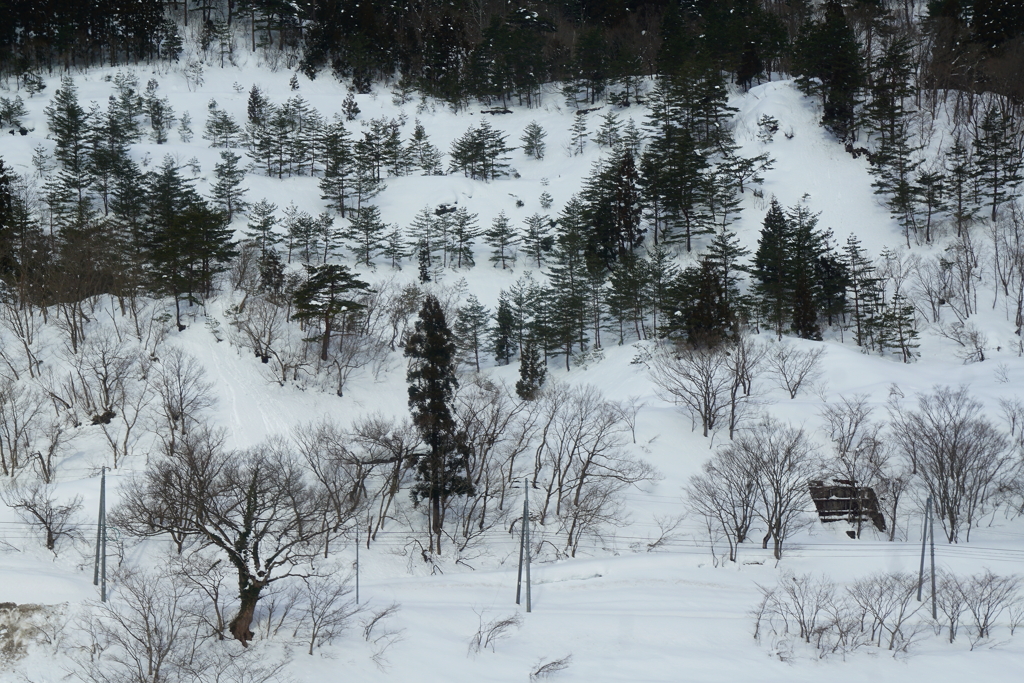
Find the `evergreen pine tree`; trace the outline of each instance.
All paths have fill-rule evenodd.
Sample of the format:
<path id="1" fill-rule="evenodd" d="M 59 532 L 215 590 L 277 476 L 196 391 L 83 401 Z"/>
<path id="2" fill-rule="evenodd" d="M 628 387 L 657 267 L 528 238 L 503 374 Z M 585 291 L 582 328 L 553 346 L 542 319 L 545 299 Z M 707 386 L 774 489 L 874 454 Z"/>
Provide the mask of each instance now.
<path id="1" fill-rule="evenodd" d="M 449 257 L 449 265 L 455 268 L 472 267 L 476 264 L 473 257 L 473 250 L 474 240 L 481 235 L 477 221 L 478 215 L 469 213 L 465 206 L 460 206 L 452 216 L 450 233 L 452 246 L 451 253 Z"/>
<path id="2" fill-rule="evenodd" d="M 421 239 L 417 245 L 418 275 L 420 284 L 424 284 L 432 281 L 433 266 L 430 245 L 427 241 Z"/>
<path id="3" fill-rule="evenodd" d="M 345 233 L 345 237 L 349 242 L 348 248 L 357 262 L 363 264 L 367 267 L 372 267 L 372 259 L 384 250 L 385 244 L 385 233 L 388 226 L 381 220 L 379 208 L 373 205 L 367 205 L 357 211 L 352 218 L 349 226 Z"/>
<path id="4" fill-rule="evenodd" d="M 576 111 L 570 131 L 570 139 L 573 155 L 578 155 L 584 152 L 588 138 L 588 129 L 586 117 L 586 111 Z"/>
<path id="5" fill-rule="evenodd" d="M 919 336 L 916 326 L 915 308 L 902 294 L 893 295 L 893 298 L 883 315 L 882 322 L 887 345 L 899 352 L 901 359 L 904 363 L 911 363 L 916 354 L 914 350 L 920 346 L 917 340 Z"/>
<path id="6" fill-rule="evenodd" d="M 604 147 L 617 148 L 622 141 L 622 123 L 619 117 L 613 110 L 609 110 L 601 119 L 601 124 L 595 136 L 595 142 L 600 146 Z"/>
<path id="7" fill-rule="evenodd" d="M 324 172 L 319 184 L 322 193 L 321 198 L 327 201 L 329 206 L 344 219 L 356 184 L 357 166 L 354 158 L 349 133 L 340 122 L 332 124 L 325 129 L 322 154 L 324 166 Z"/>
<path id="8" fill-rule="evenodd" d="M 791 293 L 792 319 L 792 330 L 801 338 L 821 341 L 822 337 L 818 320 L 818 316 L 822 294 L 822 284 L 818 276 L 819 261 L 825 251 L 822 237 L 816 229 L 817 215 L 810 213 L 803 205 L 797 205 L 787 213 L 788 220 L 787 269 L 786 275 Z"/>
<path id="9" fill-rule="evenodd" d="M 192 122 L 190 113 L 186 110 L 180 117 L 178 131 L 179 137 L 182 143 L 187 144 L 191 143 L 194 136 L 194 133 L 191 127 Z"/>
<path id="10" fill-rule="evenodd" d="M 761 302 L 765 317 L 778 336 L 781 341 L 783 331 L 791 317 L 792 297 L 792 283 L 787 279 L 790 271 L 788 249 L 790 238 L 790 227 L 786 216 L 780 204 L 773 198 L 764 220 L 758 245 L 753 261 L 752 274 L 757 281 L 754 288 Z"/>
<path id="11" fill-rule="evenodd" d="M 489 259 L 496 267 L 499 263 L 502 269 L 511 268 L 514 264 L 516 259 L 514 246 L 518 242 L 518 238 L 507 216 L 502 210 L 492 222 L 491 227 L 484 234 L 485 242 L 492 247 L 492 253 Z"/>
<path id="12" fill-rule="evenodd" d="M 214 202 L 221 206 L 226 213 L 230 223 L 236 212 L 244 212 L 248 205 L 244 199 L 247 189 L 242 186 L 245 176 L 245 170 L 239 167 L 241 157 L 229 150 L 225 150 L 220 153 L 221 161 L 215 164 L 214 171 L 215 182 L 211 190 L 211 195 Z"/>
<path id="13" fill-rule="evenodd" d="M 265 199 L 263 199 L 253 205 L 250 212 L 250 217 L 245 234 L 248 238 L 252 240 L 259 250 L 261 263 L 267 258 L 267 254 L 275 249 L 276 245 L 280 244 L 283 238 L 276 230 L 278 219 L 274 216 L 279 207 Z"/>
<path id="14" fill-rule="evenodd" d="M 85 192 L 93 182 L 89 172 L 89 150 L 90 116 L 79 103 L 77 89 L 71 76 L 64 76 L 61 80 L 61 87 L 57 89 L 51 102 L 44 110 L 48 126 L 55 143 L 54 157 L 61 165 L 59 183 L 75 195 L 78 204 L 82 205 L 86 201 Z"/>
<path id="15" fill-rule="evenodd" d="M 849 283 L 847 291 L 846 301 L 854 332 L 854 341 L 858 346 L 870 348 L 877 333 L 876 327 L 878 323 L 879 281 L 875 274 L 875 269 L 870 259 L 866 257 L 857 237 L 852 234 L 847 239 L 843 254 Z"/>
<path id="16" fill-rule="evenodd" d="M 545 141 L 546 133 L 540 125 L 535 121 L 531 121 L 526 127 L 522 136 L 520 139 L 523 144 L 522 149 L 524 154 L 539 160 L 544 158 L 545 150 Z"/>
<path id="17" fill-rule="evenodd" d="M 417 120 L 414 126 L 414 131 L 406 151 L 407 156 L 412 166 L 419 168 L 423 175 L 442 175 L 442 154 L 430 141 L 423 125 Z"/>
<path id="18" fill-rule="evenodd" d="M 361 280 L 344 265 L 328 264 L 317 266 L 305 264 L 306 279 L 295 291 L 293 297 L 294 311 L 293 318 L 302 321 L 308 326 L 315 323 L 319 328 L 314 335 L 310 335 L 310 339 L 320 343 L 320 361 L 328 361 L 330 345 L 339 317 L 343 314 L 351 314 L 365 307 L 355 299 L 359 294 L 369 292 L 369 285 Z M 307 327 L 307 333 L 313 330 Z"/>
<path id="19" fill-rule="evenodd" d="M 176 119 L 168 98 L 161 98 L 157 96 L 158 82 L 152 78 L 147 85 L 144 101 L 144 108 L 150 120 L 152 141 L 157 144 L 163 144 L 167 142 L 169 133 Z"/>
<path id="20" fill-rule="evenodd" d="M 401 269 L 400 262 L 411 255 L 410 251 L 402 230 L 398 225 L 394 225 L 384 238 L 384 244 L 381 251 L 381 255 L 389 261 L 392 268 Z"/>
<path id="21" fill-rule="evenodd" d="M 203 138 L 209 141 L 211 147 L 223 147 L 230 148 L 237 147 L 241 130 L 233 118 L 225 111 L 219 108 L 215 100 L 211 100 L 208 105 L 209 116 L 205 125 Z"/>
<path id="22" fill-rule="evenodd" d="M 535 261 L 539 270 L 543 265 L 544 255 L 552 250 L 554 239 L 549 233 L 551 222 L 549 217 L 535 213 L 524 220 L 526 228 L 522 238 L 523 250 L 531 261 Z"/>
<path id="23" fill-rule="evenodd" d="M 480 372 L 480 355 L 485 350 L 484 346 L 491 316 L 487 308 L 483 306 L 475 296 L 471 294 L 467 297 L 466 303 L 458 309 L 454 329 L 456 342 L 462 362 L 473 365 L 476 371 Z"/>
<path id="24" fill-rule="evenodd" d="M 958 134 L 954 138 L 953 144 L 945 151 L 943 159 L 948 181 L 949 211 L 957 229 L 957 237 L 961 236 L 974 219 L 978 208 L 972 190 L 979 173 L 969 148 L 963 142 L 962 135 Z"/>
<path id="25" fill-rule="evenodd" d="M 826 0 L 823 21 L 805 25 L 802 29 L 795 45 L 795 62 L 801 75 L 798 82 L 807 92 L 820 94 L 824 109 L 822 123 L 839 138 L 845 140 L 851 136 L 854 128 L 854 113 L 857 102 L 857 93 L 863 82 L 863 65 L 855 33 L 848 23 L 841 0 Z"/>
<path id="26" fill-rule="evenodd" d="M 976 160 L 978 171 L 978 182 L 987 203 L 991 208 L 991 222 L 996 223 L 998 207 L 1019 197 L 1018 189 L 1024 178 L 1020 175 L 1023 162 L 1020 135 L 1015 135 L 1016 125 L 1012 116 L 1007 110 L 991 105 L 986 112 L 974 142 Z"/>

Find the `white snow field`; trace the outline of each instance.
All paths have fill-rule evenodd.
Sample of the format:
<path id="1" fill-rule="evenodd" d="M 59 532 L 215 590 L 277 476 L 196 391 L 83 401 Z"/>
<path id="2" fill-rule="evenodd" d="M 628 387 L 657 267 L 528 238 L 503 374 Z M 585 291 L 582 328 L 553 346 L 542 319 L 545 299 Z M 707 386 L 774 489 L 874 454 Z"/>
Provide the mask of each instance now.
<path id="1" fill-rule="evenodd" d="M 952 644 L 929 629 L 906 654 L 872 646 L 823 658 L 796 637 L 755 639 L 752 612 L 762 596 L 757 585 L 770 587 L 794 574 L 828 575 L 842 587 L 878 571 L 918 572 L 922 500 L 907 500 L 895 543 L 869 531 L 857 541 L 814 520 L 789 542 L 780 562 L 756 541 L 742 544 L 737 564 L 713 560 L 699 517 L 687 517 L 669 542 L 648 552 L 647 544 L 659 536 L 656 519 L 684 512 L 682 488 L 728 435 L 705 439 L 683 411 L 659 397 L 632 344 L 616 346 L 610 334 L 601 359 L 567 372 L 558 358 L 548 368 L 552 381 L 594 385 L 610 398 L 640 397 L 635 443 L 627 447 L 658 470 L 661 479 L 626 491 L 627 518 L 600 539 L 586 539 L 574 559 L 542 559 L 532 565 L 532 613 L 515 604 L 518 537 L 496 529 L 478 557 L 439 561 L 435 571 L 407 549 L 407 532 L 397 529 L 360 552 L 360 598 L 371 610 L 401 604 L 390 624 L 401 636 L 376 663 L 356 618 L 343 636 L 309 654 L 285 632 L 255 645 L 266 659 L 291 658 L 278 679 L 306 683 L 329 681 L 525 681 L 541 663 L 572 655 L 568 667 L 549 676 L 557 682 L 658 681 L 733 683 L 752 681 L 1019 681 L 1024 671 L 1024 633 L 1010 634 L 1010 613 L 1002 614 L 992 636 L 972 647 L 966 631 Z M 820 126 L 817 105 L 784 79 L 733 94 L 736 140 L 747 156 L 768 151 L 776 164 L 765 176 L 762 199 L 743 193 L 743 215 L 735 227 L 746 247 L 754 250 L 769 196 L 775 195 L 785 207 L 804 200 L 841 244 L 854 232 L 874 259 L 884 247 L 900 250 L 904 237 L 873 192 L 866 159 L 854 159 Z M 866 394 L 880 419 L 896 384 L 910 406 L 916 393 L 965 384 L 998 423 L 998 400 L 1024 394 L 1024 360 L 1002 298 L 992 308 L 992 274 L 983 268 L 979 314 L 972 319 L 990 340 L 985 362 L 964 365 L 954 343 L 921 324 L 920 358 L 913 363 L 866 353 L 831 332 L 823 343 L 790 340 L 802 348 L 825 347 L 823 379 L 794 398 L 764 381 L 764 410 L 807 431 L 824 447 L 819 408 L 842 395 Z M 170 332 L 166 343 L 179 346 L 200 359 L 219 399 L 209 419 L 227 430 L 229 448 L 247 447 L 323 416 L 344 426 L 368 414 L 406 415 L 405 361 L 398 352 L 379 382 L 367 373 L 354 376 L 343 397 L 268 381 L 258 360 L 226 339 L 228 294 L 190 311 L 185 332 Z M 76 433 L 57 473 L 59 497 L 83 496 L 83 538 L 53 556 L 9 508 L 0 505 L 0 602 L 64 605 L 65 645 L 34 640 L 23 657 L 6 659 L 0 680 L 51 683 L 75 678 L 72 630 L 85 603 L 99 598 L 92 581 L 92 542 L 101 468 L 110 455 L 97 428 L 85 423 Z M 521 175 L 487 183 L 453 175 L 392 177 L 376 201 L 386 222 L 407 226 L 422 207 L 455 202 L 478 214 L 483 227 L 503 209 L 517 226 L 540 207 L 538 197 L 546 189 L 555 199 L 552 215 L 576 192 L 602 150 L 592 142 L 579 157 L 566 153 L 572 113 L 552 87 L 539 107 L 488 118 L 516 144 L 525 125 L 534 119 L 548 131 L 546 159 L 538 161 L 513 151 L 511 164 Z M 276 104 L 298 93 L 328 118 L 340 110 L 347 88 L 329 76 L 300 80 L 297 93 L 289 90 L 290 73 L 252 64 L 222 69 L 207 66 L 203 84 L 192 92 L 179 68 L 133 67 L 141 83 L 155 77 L 178 115 L 190 111 L 195 139 L 181 144 L 175 129 L 166 145 L 136 144 L 131 155 L 151 168 L 169 153 L 183 164 L 195 156 L 201 167 L 197 189 L 205 193 L 220 151 L 201 138 L 210 99 L 244 122 L 249 88 L 257 83 Z M 1000 507 L 988 513 L 965 544 L 947 545 L 937 533 L 936 564 L 959 573 L 1013 574 L 1024 569 L 1024 526 L 1013 510 Z M 376 116 L 405 117 L 404 138 L 418 118 L 441 151 L 481 117 L 479 105 L 457 114 L 438 104 L 395 106 L 384 85 L 356 98 L 362 113 L 349 130 Z M 0 154 L 17 173 L 33 177 L 32 148 L 51 147 L 43 109 L 60 83 L 54 76 L 40 95 L 26 98 L 30 135 L 0 136 Z M 291 202 L 315 215 L 324 209 L 315 177 L 276 180 L 252 171 L 245 180 L 250 202 L 265 197 L 283 208 Z M 445 286 L 464 278 L 466 289 L 493 310 L 500 292 L 529 269 L 499 270 L 487 262 L 487 247 L 478 241 L 476 268 L 445 274 Z M 81 102 L 107 102 L 116 68 L 73 73 Z M 482 623 L 518 613 L 523 621 L 491 649 L 469 652 L 470 639 Z M 107 476 L 108 504 L 116 505 L 118 485 L 146 466 L 147 440 L 137 454 Z M 171 544 L 152 538 L 127 549 L 125 563 L 162 563 Z M 382 263 L 373 271 L 353 266 L 370 283 L 415 279 L 415 263 L 396 273 Z M 765 113 L 780 120 L 780 132 L 769 145 L 758 141 L 756 121 Z M 484 373 L 514 383 L 518 366 L 496 367 L 489 357 Z M 58 341 L 42 340 L 45 360 L 59 369 Z M 349 572 L 355 549 L 339 545 L 335 560 Z M 645 111 L 636 106 L 617 112 L 642 125 Z M 911 254 L 927 254 L 942 247 L 913 246 Z"/>

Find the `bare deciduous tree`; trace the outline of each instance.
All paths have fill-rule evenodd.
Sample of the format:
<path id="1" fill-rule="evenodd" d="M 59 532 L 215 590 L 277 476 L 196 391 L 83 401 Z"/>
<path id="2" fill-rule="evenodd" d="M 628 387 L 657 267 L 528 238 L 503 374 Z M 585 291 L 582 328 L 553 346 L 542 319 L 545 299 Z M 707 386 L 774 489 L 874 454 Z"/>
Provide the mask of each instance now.
<path id="1" fill-rule="evenodd" d="M 201 420 L 203 413 L 214 406 L 213 384 L 205 379 L 206 371 L 201 362 L 193 356 L 175 347 L 166 347 L 158 362 L 153 366 L 154 386 L 157 395 L 156 408 L 162 419 L 163 423 L 158 433 L 165 442 L 169 451 L 173 451 L 178 438 L 188 433 Z"/>
<path id="2" fill-rule="evenodd" d="M 725 448 L 729 458 L 738 461 L 743 469 L 752 473 L 758 502 L 754 512 L 764 524 L 767 531 L 761 546 L 767 549 L 768 541 L 772 539 L 775 559 L 781 559 L 784 541 L 794 529 L 800 525 L 808 504 L 807 481 L 816 474 L 819 458 L 817 451 L 803 430 L 786 426 L 766 416 L 755 427 L 744 433 Z"/>
<path id="3" fill-rule="evenodd" d="M 683 407 L 695 419 L 699 419 L 705 438 L 723 422 L 730 411 L 729 397 L 734 384 L 733 374 L 729 370 L 727 352 L 723 346 L 674 349 L 662 346 L 655 350 L 651 357 L 649 368 L 652 381 L 657 385 L 662 398 Z"/>
<path id="4" fill-rule="evenodd" d="M 217 443 L 201 448 L 177 448 L 151 467 L 135 485 L 126 486 L 122 498 L 125 508 L 119 519 L 135 515 L 155 533 L 166 532 L 195 536 L 216 549 L 232 566 L 237 576 L 239 591 L 239 609 L 229 624 L 231 635 L 246 646 L 253 636 L 251 626 L 257 603 L 266 587 L 295 573 L 297 567 L 313 558 L 323 546 L 324 493 L 321 486 L 313 483 L 295 455 L 282 442 L 271 442 L 246 451 L 226 452 Z"/>
<path id="5" fill-rule="evenodd" d="M 85 679 L 99 683 L 173 683 L 193 680 L 190 669 L 189 654 L 194 636 L 193 625 L 186 605 L 190 598 L 186 584 L 176 575 L 165 570 L 146 570 L 124 568 L 115 573 L 112 584 L 117 587 L 109 601 L 91 605 L 96 616 L 87 623 L 85 630 L 93 640 L 90 649 L 101 652 L 99 656 L 79 661 L 79 670 Z"/>
<path id="6" fill-rule="evenodd" d="M 917 410 L 908 410 L 895 402 L 891 403 L 892 430 L 897 446 L 906 456 L 921 479 L 936 505 L 937 517 L 950 543 L 958 542 L 962 532 L 965 540 L 969 542 L 971 528 L 991 503 L 991 498 L 1003 483 L 1010 482 L 1020 469 L 1020 462 L 1010 447 L 1010 442 L 982 412 L 982 404 L 970 396 L 967 386 L 956 388 L 936 387 L 931 394 L 918 394 Z"/>
<path id="7" fill-rule="evenodd" d="M 56 555 L 58 545 L 62 539 L 78 536 L 78 526 L 74 518 L 82 506 L 82 496 L 77 496 L 65 503 L 59 503 L 54 496 L 54 487 L 50 484 L 34 481 L 26 484 L 12 481 L 0 492 L 3 502 L 14 510 L 23 522 L 37 528 L 44 536 L 45 547 Z"/>
<path id="8" fill-rule="evenodd" d="M 686 489 L 686 501 L 689 509 L 703 517 L 710 533 L 720 532 L 727 541 L 730 561 L 736 561 L 739 544 L 745 541 L 755 519 L 755 507 L 758 501 L 757 490 L 757 472 L 749 469 L 750 461 L 742 456 L 742 450 L 734 447 L 720 449 L 714 458 L 704 464 L 703 473 L 692 477 Z"/>
<path id="9" fill-rule="evenodd" d="M 802 386 L 815 382 L 821 375 L 821 358 L 826 350 L 822 347 L 811 350 L 800 350 L 795 344 L 788 342 L 775 342 L 766 355 L 766 363 L 770 372 L 779 387 L 787 391 L 791 399 L 795 399 Z"/>
<path id="10" fill-rule="evenodd" d="M 296 636 L 301 629 L 309 643 L 308 654 L 312 655 L 315 647 L 332 643 L 349 625 L 352 618 L 360 610 L 354 600 L 349 598 L 353 590 L 347 581 L 338 581 L 332 576 L 317 574 L 303 578 L 302 605 L 300 619 L 301 628 L 296 629 Z"/>

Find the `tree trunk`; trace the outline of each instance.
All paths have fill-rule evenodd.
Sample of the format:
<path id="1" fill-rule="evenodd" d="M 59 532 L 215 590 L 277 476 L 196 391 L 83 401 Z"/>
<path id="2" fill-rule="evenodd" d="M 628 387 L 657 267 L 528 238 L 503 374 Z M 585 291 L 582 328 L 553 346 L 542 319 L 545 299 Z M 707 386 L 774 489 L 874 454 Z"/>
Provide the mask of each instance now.
<path id="1" fill-rule="evenodd" d="M 233 637 L 246 647 L 255 634 L 251 630 L 251 624 L 254 617 L 255 608 L 259 599 L 261 590 L 265 587 L 266 582 L 251 580 L 244 583 L 239 592 L 240 604 L 238 612 L 229 625 L 229 629 Z"/>

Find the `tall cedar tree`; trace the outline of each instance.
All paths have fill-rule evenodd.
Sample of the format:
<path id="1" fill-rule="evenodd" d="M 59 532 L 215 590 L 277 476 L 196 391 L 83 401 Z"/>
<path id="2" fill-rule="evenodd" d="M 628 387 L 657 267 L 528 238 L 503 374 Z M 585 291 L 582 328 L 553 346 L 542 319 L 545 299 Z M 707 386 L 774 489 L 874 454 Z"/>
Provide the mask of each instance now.
<path id="1" fill-rule="evenodd" d="M 785 214 L 780 204 L 773 197 L 768 211 L 765 217 L 753 263 L 752 273 L 757 281 L 755 290 L 759 297 L 767 320 L 781 341 L 783 331 L 791 316 L 791 284 L 788 280 L 789 267 L 788 258 L 789 225 Z"/>
<path id="2" fill-rule="evenodd" d="M 413 422 L 428 450 L 416 456 L 416 482 L 411 493 L 414 502 L 428 501 L 431 552 L 440 552 L 443 532 L 443 512 L 447 507 L 447 500 L 452 496 L 472 494 L 474 487 L 464 474 L 467 466 L 468 452 L 467 436 L 457 426 L 451 408 L 458 385 L 456 373 L 456 347 L 441 304 L 435 296 L 429 294 L 425 299 L 413 332 L 405 346 L 405 356 L 410 359 L 407 374 L 409 405 Z"/>
<path id="3" fill-rule="evenodd" d="M 538 350 L 537 345 L 531 334 L 526 340 L 520 360 L 519 379 L 516 384 L 516 394 L 524 400 L 535 400 L 546 378 L 546 368 Z"/>

